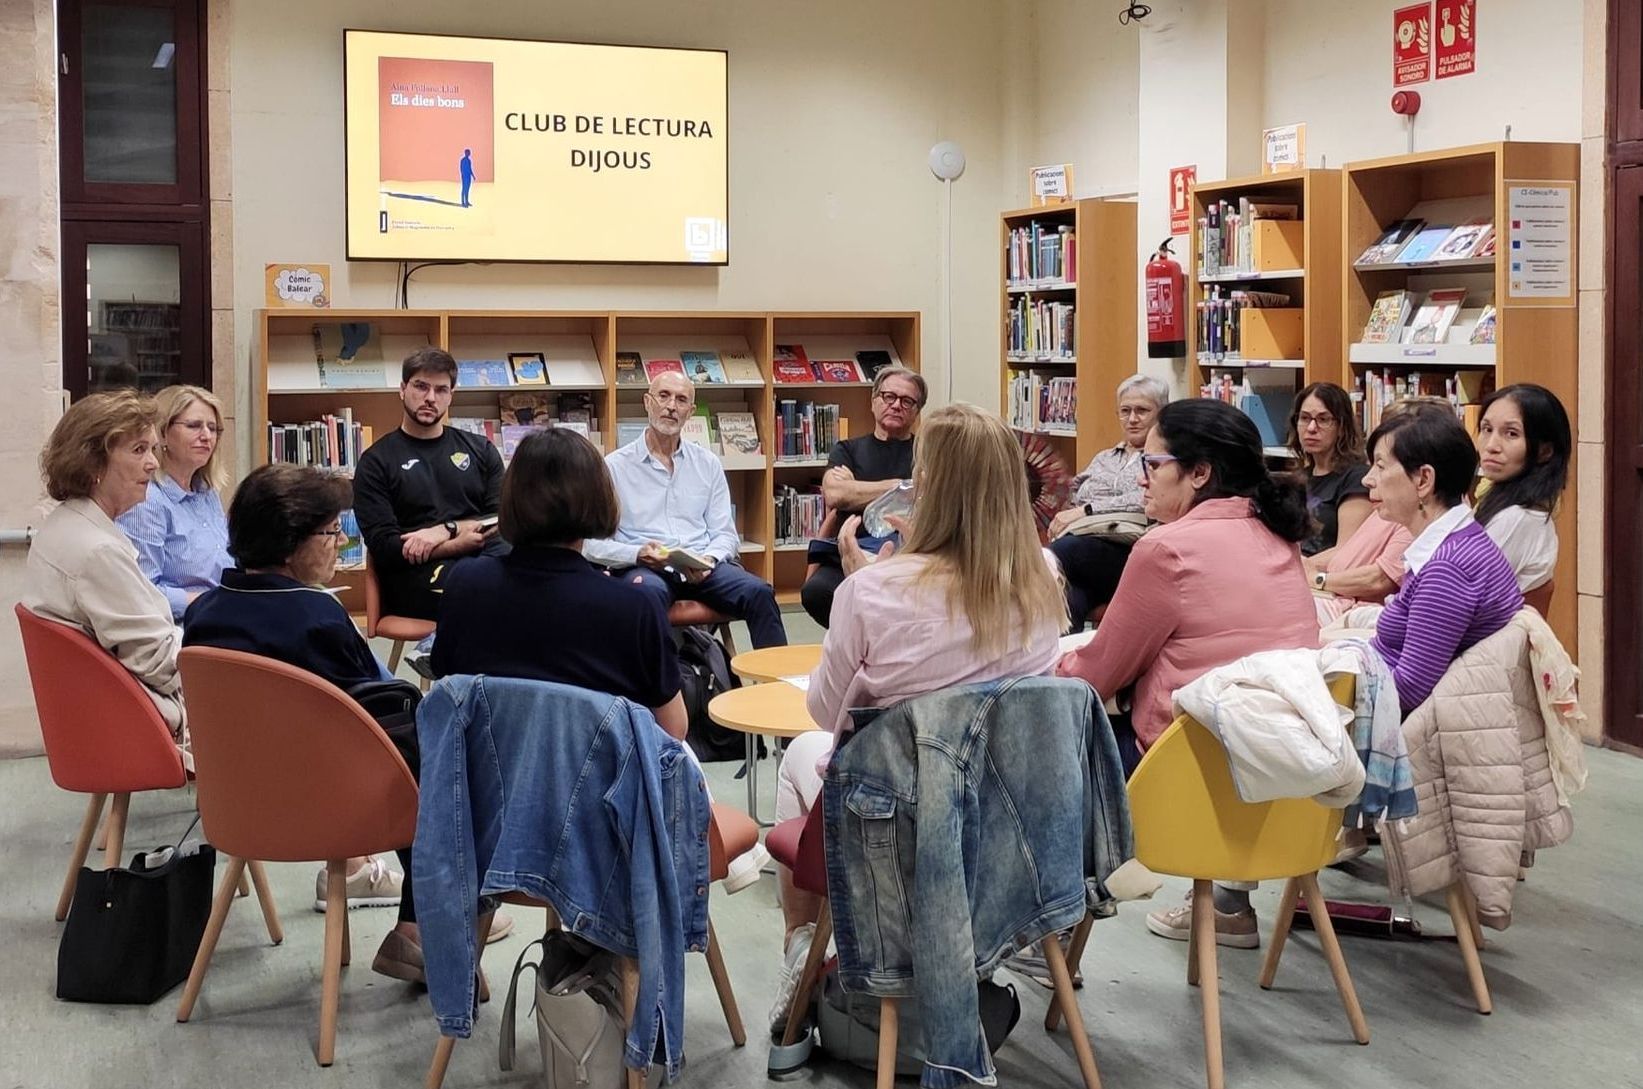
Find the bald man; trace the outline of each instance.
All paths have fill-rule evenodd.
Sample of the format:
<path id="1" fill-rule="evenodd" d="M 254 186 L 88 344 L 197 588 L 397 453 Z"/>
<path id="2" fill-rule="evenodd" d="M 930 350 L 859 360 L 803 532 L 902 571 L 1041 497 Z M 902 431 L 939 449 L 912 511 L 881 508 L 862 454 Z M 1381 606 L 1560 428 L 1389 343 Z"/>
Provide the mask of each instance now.
<path id="1" fill-rule="evenodd" d="M 754 647 L 786 645 L 786 634 L 771 586 L 739 566 L 739 544 L 725 472 L 719 458 L 708 449 L 681 440 L 681 430 L 694 411 L 695 387 L 683 374 L 669 373 L 656 377 L 643 397 L 649 423 L 642 436 L 605 457 L 621 506 L 621 521 L 614 538 L 585 541 L 583 550 L 588 559 L 611 568 L 614 574 L 657 596 L 665 608 L 678 600 L 698 600 L 715 610 L 746 621 Z M 678 571 L 667 563 L 669 548 L 681 548 L 709 561 L 710 571 Z"/>

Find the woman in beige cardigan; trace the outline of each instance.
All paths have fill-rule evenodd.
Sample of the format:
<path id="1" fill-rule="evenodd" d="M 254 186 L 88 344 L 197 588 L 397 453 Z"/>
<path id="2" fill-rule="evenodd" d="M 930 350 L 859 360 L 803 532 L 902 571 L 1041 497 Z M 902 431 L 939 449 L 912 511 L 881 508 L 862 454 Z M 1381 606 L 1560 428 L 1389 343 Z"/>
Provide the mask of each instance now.
<path id="1" fill-rule="evenodd" d="M 152 402 L 131 391 L 92 394 L 74 403 L 54 428 L 40 459 L 47 494 L 60 502 L 35 534 L 27 560 L 28 584 L 21 603 L 39 616 L 81 628 L 111 653 L 143 684 L 181 746 L 186 742 L 177 660 L 180 637 L 165 596 L 140 571 L 135 548 L 113 520 L 143 500 L 156 465 Z"/>

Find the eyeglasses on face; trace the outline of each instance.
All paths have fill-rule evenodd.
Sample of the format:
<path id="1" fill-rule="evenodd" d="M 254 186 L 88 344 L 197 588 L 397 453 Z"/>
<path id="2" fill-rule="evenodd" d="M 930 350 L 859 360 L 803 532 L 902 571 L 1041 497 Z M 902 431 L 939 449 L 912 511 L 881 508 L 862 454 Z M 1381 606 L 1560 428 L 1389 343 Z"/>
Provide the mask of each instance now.
<path id="1" fill-rule="evenodd" d="M 666 391 L 647 392 L 646 396 L 654 400 L 662 406 L 676 405 L 688 407 L 694 404 L 694 394 L 674 393 Z"/>
<path id="2" fill-rule="evenodd" d="M 1297 430 L 1304 430 L 1314 426 L 1320 429 L 1325 429 L 1335 426 L 1336 418 L 1330 413 L 1321 413 L 1315 414 L 1302 412 L 1297 416 Z"/>
<path id="3" fill-rule="evenodd" d="M 320 537 L 330 537 L 339 542 L 347 539 L 347 533 L 339 526 L 315 531 L 310 535 Z"/>
<path id="4" fill-rule="evenodd" d="M 1176 456 L 1164 454 L 1144 454 L 1140 459 L 1142 470 L 1143 478 L 1149 480 L 1156 469 L 1166 464 L 1179 461 Z"/>
<path id="5" fill-rule="evenodd" d="M 413 379 L 409 384 L 412 391 L 419 396 L 425 396 L 431 393 L 437 397 L 451 396 L 453 389 L 451 385 L 443 383 L 432 383 L 419 379 Z"/>
<path id="6" fill-rule="evenodd" d="M 1120 419 L 1139 418 L 1146 418 L 1154 414 L 1157 410 L 1149 406 L 1129 405 L 1118 407 L 1117 413 Z"/>
<path id="7" fill-rule="evenodd" d="M 212 421 L 198 420 L 180 420 L 175 422 L 175 426 L 179 426 L 189 432 L 197 434 L 204 430 L 215 436 L 220 435 L 223 429 L 218 423 Z"/>
<path id="8" fill-rule="evenodd" d="M 882 390 L 874 395 L 888 407 L 901 407 L 909 409 L 915 409 L 919 407 L 919 401 L 915 396 L 902 395 Z"/>

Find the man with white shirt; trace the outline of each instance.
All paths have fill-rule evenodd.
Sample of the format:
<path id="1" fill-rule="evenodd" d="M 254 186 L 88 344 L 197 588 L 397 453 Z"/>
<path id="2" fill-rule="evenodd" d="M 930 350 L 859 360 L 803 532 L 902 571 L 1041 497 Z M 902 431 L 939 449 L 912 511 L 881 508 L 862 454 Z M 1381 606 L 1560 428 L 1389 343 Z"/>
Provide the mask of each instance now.
<path id="1" fill-rule="evenodd" d="M 683 374 L 669 373 L 657 377 L 643 396 L 649 423 L 641 437 L 605 457 L 621 505 L 621 520 L 614 538 L 585 541 L 584 554 L 592 561 L 609 567 L 613 573 L 658 596 L 665 608 L 678 600 L 696 600 L 719 612 L 746 620 L 754 647 L 786 645 L 786 635 L 771 586 L 743 569 L 738 561 L 740 537 L 735 526 L 727 481 L 719 457 L 701 446 L 681 441 L 681 430 L 694 411 L 695 388 Z M 711 565 L 706 571 L 677 571 L 667 560 L 671 548 L 690 552 Z"/>

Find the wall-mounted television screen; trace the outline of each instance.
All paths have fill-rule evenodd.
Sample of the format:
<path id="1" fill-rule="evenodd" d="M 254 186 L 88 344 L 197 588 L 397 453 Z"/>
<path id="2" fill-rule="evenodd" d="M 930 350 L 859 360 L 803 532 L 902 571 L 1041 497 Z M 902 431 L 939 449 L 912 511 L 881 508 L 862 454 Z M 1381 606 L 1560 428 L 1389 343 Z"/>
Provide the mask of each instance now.
<path id="1" fill-rule="evenodd" d="M 606 45 L 348 30 L 344 31 L 347 194 L 347 254 L 349 259 L 698 264 L 728 264 L 727 55 L 724 51 Z"/>

